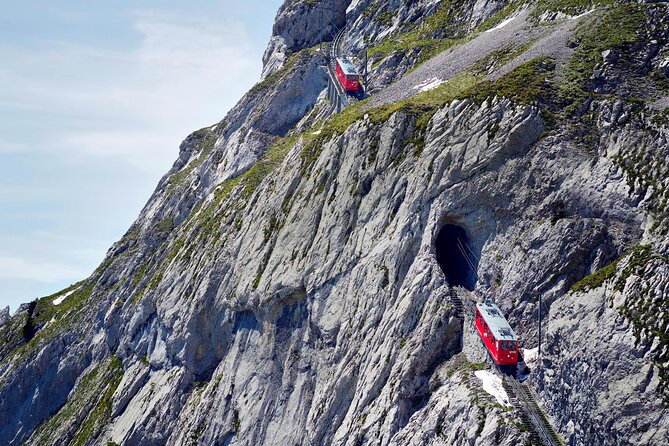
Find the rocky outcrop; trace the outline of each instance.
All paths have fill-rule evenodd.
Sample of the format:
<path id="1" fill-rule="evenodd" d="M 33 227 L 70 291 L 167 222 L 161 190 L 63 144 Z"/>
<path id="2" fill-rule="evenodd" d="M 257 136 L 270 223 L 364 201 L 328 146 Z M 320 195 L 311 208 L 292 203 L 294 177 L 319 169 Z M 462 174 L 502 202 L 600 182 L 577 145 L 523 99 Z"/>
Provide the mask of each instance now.
<path id="1" fill-rule="evenodd" d="M 352 0 L 286 0 L 280 8 L 276 18 L 271 39 L 263 57 L 263 67 L 262 78 L 264 79 L 273 74 L 283 66 L 290 54 L 313 46 L 323 41 L 332 41 L 337 32 L 346 24 L 346 10 Z"/>
<path id="2" fill-rule="evenodd" d="M 0 312 L 0 326 L 4 325 L 10 318 L 10 309 L 11 308 L 7 307 L 1 311 Z"/>

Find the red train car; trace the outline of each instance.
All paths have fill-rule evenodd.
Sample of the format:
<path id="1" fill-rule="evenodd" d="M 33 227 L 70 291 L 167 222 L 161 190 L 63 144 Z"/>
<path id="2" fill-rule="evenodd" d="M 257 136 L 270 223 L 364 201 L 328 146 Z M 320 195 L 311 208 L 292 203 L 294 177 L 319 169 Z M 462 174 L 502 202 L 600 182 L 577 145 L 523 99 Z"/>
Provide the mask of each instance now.
<path id="1" fill-rule="evenodd" d="M 518 362 L 518 340 L 516 335 L 503 315 L 500 310 L 495 304 L 488 302 L 476 304 L 476 328 L 487 349 L 495 362 L 500 365 L 516 365 Z"/>
<path id="2" fill-rule="evenodd" d="M 360 88 L 360 80 L 361 76 L 351 61 L 347 57 L 336 58 L 336 73 L 340 82 L 346 91 L 351 92 L 357 92 Z"/>

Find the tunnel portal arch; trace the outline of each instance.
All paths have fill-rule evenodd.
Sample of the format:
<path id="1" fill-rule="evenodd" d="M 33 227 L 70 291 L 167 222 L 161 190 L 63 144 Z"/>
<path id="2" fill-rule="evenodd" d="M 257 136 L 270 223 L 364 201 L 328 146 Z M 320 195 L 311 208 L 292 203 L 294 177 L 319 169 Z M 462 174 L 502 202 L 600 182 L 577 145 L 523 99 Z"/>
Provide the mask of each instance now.
<path id="1" fill-rule="evenodd" d="M 438 232 L 435 242 L 436 259 L 442 270 L 449 285 L 454 286 L 462 286 L 470 291 L 474 291 L 477 280 L 477 276 L 478 260 L 474 254 L 469 244 L 469 238 L 464 227 L 450 223 L 444 225 Z"/>

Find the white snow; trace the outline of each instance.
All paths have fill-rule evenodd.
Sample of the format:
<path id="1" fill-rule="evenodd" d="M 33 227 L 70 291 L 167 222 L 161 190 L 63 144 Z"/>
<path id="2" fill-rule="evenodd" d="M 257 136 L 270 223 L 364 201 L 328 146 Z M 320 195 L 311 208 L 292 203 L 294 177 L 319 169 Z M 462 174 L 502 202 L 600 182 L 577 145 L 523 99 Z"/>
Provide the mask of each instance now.
<path id="1" fill-rule="evenodd" d="M 501 22 L 496 26 L 484 32 L 491 32 L 502 28 L 514 20 L 515 20 L 516 16 L 509 18 Z"/>
<path id="2" fill-rule="evenodd" d="M 425 92 L 433 89 L 446 82 L 436 77 L 421 83 L 415 86 L 414 89 L 417 89 L 421 91 L 421 92 Z"/>
<path id="3" fill-rule="evenodd" d="M 361 1 L 362 0 L 353 0 L 349 6 L 346 11 L 346 14 L 348 14 L 354 11 L 357 6 Z"/>
<path id="4" fill-rule="evenodd" d="M 76 288 L 58 297 L 52 301 L 53 305 L 57 305 L 61 304 L 64 300 L 76 291 L 79 289 L 77 288 Z"/>
<path id="5" fill-rule="evenodd" d="M 495 397 L 499 404 L 503 406 L 512 406 L 509 401 L 508 395 L 503 387 L 501 378 L 488 370 L 481 370 L 474 373 L 482 382 L 483 390 Z"/>
<path id="6" fill-rule="evenodd" d="M 527 366 L 531 368 L 532 366 L 536 361 L 538 357 L 538 346 L 537 348 L 529 349 L 524 349 L 523 355 L 523 359 Z"/>
<path id="7" fill-rule="evenodd" d="M 319 130 L 315 132 L 312 132 L 312 135 L 320 135 L 322 131 L 323 130 Z"/>
<path id="8" fill-rule="evenodd" d="M 574 17 L 572 17 L 572 20 L 577 19 L 578 19 L 587 15 L 595 11 L 595 9 L 593 9 L 586 12 Z"/>

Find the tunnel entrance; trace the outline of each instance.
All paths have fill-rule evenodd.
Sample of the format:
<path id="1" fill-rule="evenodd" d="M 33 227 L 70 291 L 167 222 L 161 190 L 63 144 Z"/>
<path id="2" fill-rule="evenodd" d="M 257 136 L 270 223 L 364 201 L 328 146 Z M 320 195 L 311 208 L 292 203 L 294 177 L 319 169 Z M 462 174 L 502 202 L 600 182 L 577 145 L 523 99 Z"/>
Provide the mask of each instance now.
<path id="1" fill-rule="evenodd" d="M 466 231 L 463 227 L 452 224 L 447 224 L 440 229 L 435 242 L 436 258 L 450 286 L 462 286 L 470 291 L 474 290 L 476 283 L 476 270 L 478 266 L 478 262 L 476 257 L 469 246 L 469 242 Z"/>

